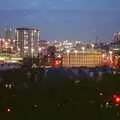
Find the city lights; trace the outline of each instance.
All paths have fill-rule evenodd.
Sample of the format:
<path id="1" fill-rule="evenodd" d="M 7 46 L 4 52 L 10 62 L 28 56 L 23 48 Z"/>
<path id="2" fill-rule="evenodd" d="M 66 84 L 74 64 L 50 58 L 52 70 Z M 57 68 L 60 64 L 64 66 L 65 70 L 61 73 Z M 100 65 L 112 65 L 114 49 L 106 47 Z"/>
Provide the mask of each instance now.
<path id="1" fill-rule="evenodd" d="M 91 47 L 94 48 L 96 46 L 93 44 L 91 44 Z"/>
<path id="2" fill-rule="evenodd" d="M 16 40 L 13 40 L 14 43 Z"/>
<path id="3" fill-rule="evenodd" d="M 5 42 L 5 45 L 8 45 L 8 42 Z"/>
<path id="4" fill-rule="evenodd" d="M 102 56 L 104 59 L 106 55 L 104 54 L 102 54 Z"/>
<path id="5" fill-rule="evenodd" d="M 32 54 L 34 51 L 33 47 L 31 50 Z"/>
<path id="6" fill-rule="evenodd" d="M 81 48 L 83 52 L 85 51 L 85 47 L 84 46 Z"/>
<path id="7" fill-rule="evenodd" d="M 7 112 L 10 112 L 12 110 L 9 108 L 8 107 Z"/>
<path id="8" fill-rule="evenodd" d="M 73 52 L 78 53 L 78 51 L 76 50 Z"/>
<path id="9" fill-rule="evenodd" d="M 11 46 L 11 49 L 13 49 L 13 46 Z"/>
<path id="10" fill-rule="evenodd" d="M 20 52 L 20 48 L 17 48 L 18 52 Z"/>
<path id="11" fill-rule="evenodd" d="M 38 48 L 38 51 L 41 52 L 42 48 Z"/>
<path id="12" fill-rule="evenodd" d="M 25 46 L 24 49 L 28 49 L 28 46 Z"/>
<path id="13" fill-rule="evenodd" d="M 65 52 L 70 53 L 70 50 L 68 50 Z"/>
<path id="14" fill-rule="evenodd" d="M 109 64 L 108 65 L 113 63 L 114 62 L 113 57 L 114 59 L 114 56 L 120 56 L 116 54 L 116 51 L 119 51 L 120 45 L 116 44 L 116 46 L 113 46 L 113 49 L 111 46 L 112 43 L 107 42 L 107 44 L 105 43 L 97 43 L 93 41 L 89 42 L 87 41 L 83 42 L 79 40 L 40 40 L 40 30 L 33 28 L 15 28 L 14 34 L 11 34 L 7 35 L 9 36 L 4 36 L 1 38 L 0 39 L 0 47 L 1 53 L 3 52 L 10 54 L 16 54 L 22 57 L 27 56 L 33 57 L 42 56 L 39 58 L 42 58 L 45 54 L 48 55 L 49 51 L 47 51 L 48 46 L 54 46 L 56 49 L 55 54 L 56 54 L 59 52 L 61 54 L 55 57 L 59 57 L 58 58 L 62 56 L 63 59 L 63 54 L 66 54 L 68 59 L 67 62 L 69 61 L 69 63 L 71 62 L 69 58 L 74 54 L 77 58 L 78 56 L 78 54 L 82 54 L 82 57 L 85 57 L 85 54 L 88 52 L 92 52 L 92 56 L 94 53 L 101 52 L 101 54 L 100 58 L 102 58 L 100 63 L 102 62 L 104 65 L 103 60 L 104 57 L 104 63 L 105 61 Z M 116 36 L 120 36 L 119 35 L 117 32 L 114 36 L 115 38 L 113 39 L 116 39 Z M 107 45 L 107 51 L 105 47 L 103 46 Z M 119 57 L 115 57 L 118 61 Z M 11 30 L 9 30 L 10 33 L 13 31 Z"/>
<path id="15" fill-rule="evenodd" d="M 56 57 L 61 58 L 61 55 L 60 54 Z"/>
<path id="16" fill-rule="evenodd" d="M 109 50 L 109 54 L 112 54 L 114 52 L 110 51 Z"/>
<path id="17" fill-rule="evenodd" d="M 92 50 L 93 52 L 95 45 L 94 44 L 91 44 Z"/>

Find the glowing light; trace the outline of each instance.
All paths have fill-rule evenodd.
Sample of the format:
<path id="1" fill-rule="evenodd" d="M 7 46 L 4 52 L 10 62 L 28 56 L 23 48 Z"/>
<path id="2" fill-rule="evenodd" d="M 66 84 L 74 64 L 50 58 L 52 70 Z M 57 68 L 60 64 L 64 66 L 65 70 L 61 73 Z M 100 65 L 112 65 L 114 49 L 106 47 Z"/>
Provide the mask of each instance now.
<path id="1" fill-rule="evenodd" d="M 19 51 L 20 51 L 20 48 L 16 49 Z"/>
<path id="2" fill-rule="evenodd" d="M 92 48 L 94 48 L 96 46 L 93 44 L 91 44 Z"/>
<path id="3" fill-rule="evenodd" d="M 8 39 L 9 42 L 11 42 L 11 39 Z"/>
<path id="4" fill-rule="evenodd" d="M 59 63 L 59 61 L 56 60 L 55 63 L 57 66 Z"/>
<path id="5" fill-rule="evenodd" d="M 105 54 L 103 54 L 102 56 L 104 59 L 105 55 Z"/>
<path id="6" fill-rule="evenodd" d="M 11 112 L 11 109 L 9 108 L 7 108 L 7 112 Z"/>
<path id="7" fill-rule="evenodd" d="M 73 52 L 78 53 L 78 51 L 76 50 Z"/>
<path id="8" fill-rule="evenodd" d="M 28 46 L 25 46 L 24 49 L 28 49 Z"/>
<path id="9" fill-rule="evenodd" d="M 61 58 L 61 55 L 58 55 L 58 58 Z"/>
<path id="10" fill-rule="evenodd" d="M 5 42 L 5 45 L 8 45 L 8 42 Z"/>
<path id="11" fill-rule="evenodd" d="M 120 104 L 120 97 L 116 97 L 115 101 L 117 101 L 115 102 Z"/>
<path id="12" fill-rule="evenodd" d="M 115 103 L 120 104 L 120 96 L 114 95 L 113 96 Z"/>
<path id="13" fill-rule="evenodd" d="M 38 48 L 39 53 L 42 49 L 40 48 Z"/>
<path id="14" fill-rule="evenodd" d="M 14 43 L 16 40 L 13 40 Z"/>
<path id="15" fill-rule="evenodd" d="M 34 107 L 37 108 L 39 106 L 35 104 Z"/>
<path id="16" fill-rule="evenodd" d="M 114 52 L 110 51 L 109 50 L 109 54 L 112 54 Z"/>
<path id="17" fill-rule="evenodd" d="M 96 46 L 93 44 L 91 44 L 92 48 L 94 48 Z"/>
<path id="18" fill-rule="evenodd" d="M 32 54 L 34 51 L 33 47 L 31 50 Z"/>
<path id="19" fill-rule="evenodd" d="M 104 93 L 100 93 L 100 96 L 104 95 L 102 94 Z"/>
<path id="20" fill-rule="evenodd" d="M 82 49 L 83 52 L 85 49 L 84 45 L 81 49 Z"/>
<path id="21" fill-rule="evenodd" d="M 70 50 L 68 50 L 65 52 L 70 53 Z"/>

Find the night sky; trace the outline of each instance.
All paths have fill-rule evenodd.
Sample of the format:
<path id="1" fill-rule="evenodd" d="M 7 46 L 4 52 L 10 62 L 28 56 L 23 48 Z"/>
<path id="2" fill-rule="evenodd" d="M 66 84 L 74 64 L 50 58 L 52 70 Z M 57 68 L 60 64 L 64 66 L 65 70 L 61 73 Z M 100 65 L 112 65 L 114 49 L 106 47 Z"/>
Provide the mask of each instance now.
<path id="1" fill-rule="evenodd" d="M 17 27 L 37 27 L 41 29 L 41 39 L 54 39 L 59 40 L 57 39 L 84 40 L 95 40 L 96 36 L 103 40 L 103 39 L 107 40 L 111 39 L 114 32 L 120 31 L 120 0 L 0 0 L 0 28 L 6 27 L 10 25 Z"/>

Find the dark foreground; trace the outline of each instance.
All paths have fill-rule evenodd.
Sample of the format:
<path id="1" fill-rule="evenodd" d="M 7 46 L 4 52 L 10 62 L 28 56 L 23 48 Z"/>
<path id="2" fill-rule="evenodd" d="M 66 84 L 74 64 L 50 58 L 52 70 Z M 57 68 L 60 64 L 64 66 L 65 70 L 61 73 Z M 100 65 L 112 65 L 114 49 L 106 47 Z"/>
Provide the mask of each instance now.
<path id="1" fill-rule="evenodd" d="M 119 114 L 120 110 L 119 105 L 119 101 L 117 102 L 118 106 L 116 106 L 116 102 L 112 99 L 114 94 L 118 94 L 119 96 L 120 90 L 120 75 L 118 74 L 114 75 L 105 73 L 103 76 L 102 80 L 96 80 L 96 77 L 92 78 L 83 77 L 71 78 L 62 74 L 58 71 L 50 71 L 45 77 L 44 70 L 42 69 L 26 70 L 20 69 L 22 70 L 15 70 L 3 72 L 0 72 L 1 79 L 0 80 L 1 81 L 0 88 L 0 119 L 9 120 L 45 120 L 81 120 L 79 119 L 86 120 L 106 120 L 113 120 L 120 119 Z M 26 72 L 30 71 L 31 75 Z"/>

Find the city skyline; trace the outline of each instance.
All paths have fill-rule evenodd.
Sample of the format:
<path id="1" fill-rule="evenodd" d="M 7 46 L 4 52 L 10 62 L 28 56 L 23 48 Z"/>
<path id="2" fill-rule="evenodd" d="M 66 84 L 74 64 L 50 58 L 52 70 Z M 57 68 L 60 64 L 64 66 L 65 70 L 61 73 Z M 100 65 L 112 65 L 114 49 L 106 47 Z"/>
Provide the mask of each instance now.
<path id="1" fill-rule="evenodd" d="M 114 31 L 115 32 L 120 31 L 120 16 L 119 18 L 120 9 L 119 7 L 120 1 L 116 0 L 94 0 L 88 1 L 90 0 L 63 0 L 59 1 L 53 0 L 50 1 L 46 0 L 22 0 L 18 1 L 14 0 L 10 1 L 1 0 L 0 3 L 0 13 L 2 16 L 0 22 L 0 30 L 2 31 L 3 28 L 8 26 L 21 27 L 35 27 L 40 28 L 41 32 L 41 39 L 46 39 L 52 40 L 50 39 L 63 40 L 67 39 L 70 40 L 95 40 L 98 35 L 98 39 L 107 40 L 108 40 L 112 39 Z"/>

